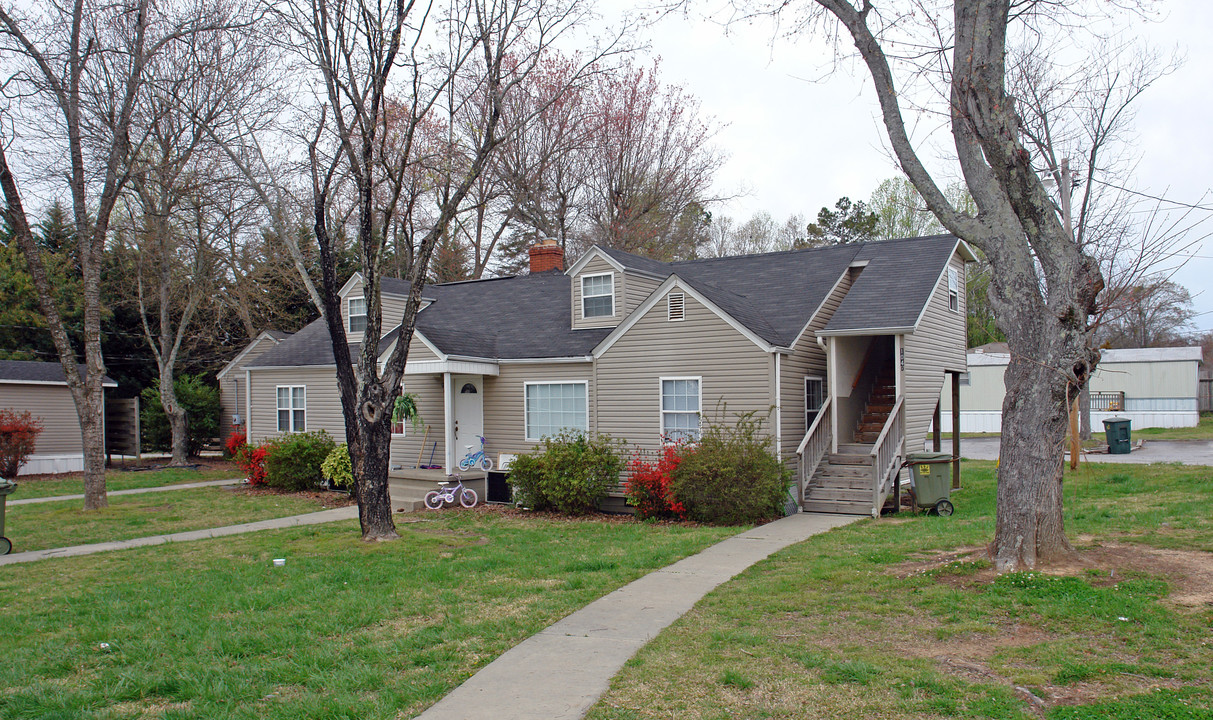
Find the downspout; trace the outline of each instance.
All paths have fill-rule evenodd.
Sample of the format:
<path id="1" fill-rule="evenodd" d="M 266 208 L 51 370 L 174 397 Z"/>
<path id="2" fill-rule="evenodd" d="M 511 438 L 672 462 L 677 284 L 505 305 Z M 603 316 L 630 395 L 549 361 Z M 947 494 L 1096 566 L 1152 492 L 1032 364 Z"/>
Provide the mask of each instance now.
<path id="1" fill-rule="evenodd" d="M 251 371 L 247 370 L 245 372 L 246 377 L 245 419 L 244 425 L 246 436 L 246 443 L 253 444 L 253 440 L 251 424 Z"/>
<path id="2" fill-rule="evenodd" d="M 444 468 L 447 473 L 453 472 L 454 465 L 452 452 L 454 445 L 454 428 L 452 382 L 452 374 L 448 371 L 443 373 L 444 434 L 444 451 L 445 459 Z"/>
<path id="3" fill-rule="evenodd" d="M 781 421 L 782 417 L 781 386 L 781 370 L 780 353 L 774 352 L 774 369 L 775 373 L 774 382 L 775 431 L 776 451 L 776 456 L 782 460 L 783 456 L 782 435 L 782 428 Z"/>

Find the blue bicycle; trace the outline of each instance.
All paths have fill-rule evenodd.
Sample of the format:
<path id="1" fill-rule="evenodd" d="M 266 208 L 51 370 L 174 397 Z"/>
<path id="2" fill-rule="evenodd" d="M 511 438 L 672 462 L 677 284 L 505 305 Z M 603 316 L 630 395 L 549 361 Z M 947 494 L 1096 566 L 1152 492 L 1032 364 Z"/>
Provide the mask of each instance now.
<path id="1" fill-rule="evenodd" d="M 487 472 L 491 470 L 493 466 L 492 460 L 485 454 L 484 449 L 486 439 L 482 436 L 478 436 L 480 441 L 480 450 L 474 450 L 475 446 L 471 445 L 466 446 L 469 451 L 458 463 L 460 469 L 466 471 L 478 465 L 483 470 Z"/>

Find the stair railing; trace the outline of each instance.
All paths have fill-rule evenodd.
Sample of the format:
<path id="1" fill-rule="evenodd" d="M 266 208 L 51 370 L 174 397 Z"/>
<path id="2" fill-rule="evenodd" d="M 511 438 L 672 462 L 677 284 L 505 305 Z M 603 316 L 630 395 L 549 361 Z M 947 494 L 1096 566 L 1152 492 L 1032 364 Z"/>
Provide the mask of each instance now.
<path id="1" fill-rule="evenodd" d="M 831 444 L 832 434 L 832 398 L 827 398 L 821 407 L 797 449 L 798 462 L 800 481 L 800 496 L 803 501 L 810 481 Z"/>
<path id="2" fill-rule="evenodd" d="M 873 483 L 872 516 L 878 518 L 884 499 L 888 496 L 891 483 L 891 471 L 900 465 L 905 436 L 903 408 L 904 404 L 904 396 L 899 396 L 882 429 L 870 453 L 872 459 Z"/>

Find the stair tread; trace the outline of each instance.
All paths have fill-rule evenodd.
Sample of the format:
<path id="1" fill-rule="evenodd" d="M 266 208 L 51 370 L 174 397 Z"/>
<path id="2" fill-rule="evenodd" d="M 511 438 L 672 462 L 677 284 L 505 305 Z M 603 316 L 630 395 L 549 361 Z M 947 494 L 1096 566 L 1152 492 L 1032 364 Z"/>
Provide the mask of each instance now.
<path id="1" fill-rule="evenodd" d="M 844 465 L 872 465 L 873 461 L 871 455 L 854 455 L 830 454 L 827 459 L 831 464 Z"/>
<path id="2" fill-rule="evenodd" d="M 803 505 L 804 512 L 813 512 L 856 515 L 871 515 L 871 503 L 844 502 L 824 501 L 806 501 Z"/>

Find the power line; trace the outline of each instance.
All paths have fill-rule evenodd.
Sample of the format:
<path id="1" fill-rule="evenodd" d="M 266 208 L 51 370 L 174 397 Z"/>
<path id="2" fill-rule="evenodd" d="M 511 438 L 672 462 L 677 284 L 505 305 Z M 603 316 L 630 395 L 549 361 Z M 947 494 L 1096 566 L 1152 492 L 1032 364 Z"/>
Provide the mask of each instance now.
<path id="1" fill-rule="evenodd" d="M 1111 188 L 1157 201 L 1181 207 L 1209 212 L 1213 212 L 1213 207 L 1187 203 L 1177 201 L 1131 189 L 1094 178 L 1090 178 L 1091 181 L 1105 186 Z"/>

